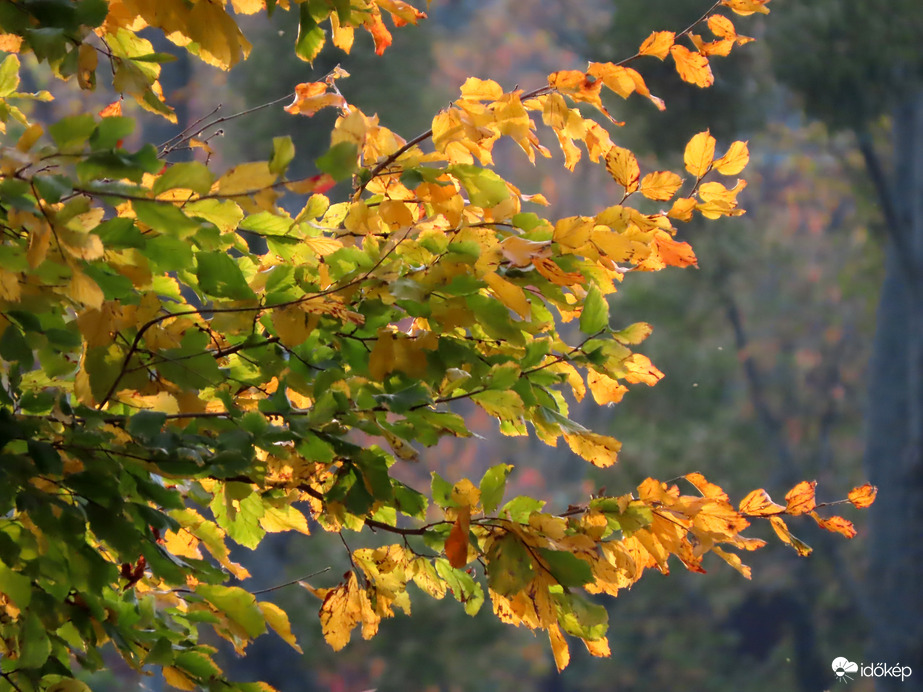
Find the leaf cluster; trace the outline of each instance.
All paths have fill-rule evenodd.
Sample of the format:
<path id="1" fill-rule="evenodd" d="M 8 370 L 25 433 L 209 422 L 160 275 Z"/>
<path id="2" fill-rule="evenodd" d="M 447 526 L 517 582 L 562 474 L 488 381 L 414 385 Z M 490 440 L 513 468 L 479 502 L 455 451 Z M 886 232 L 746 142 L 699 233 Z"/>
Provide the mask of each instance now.
<path id="1" fill-rule="evenodd" d="M 401 0 L 274 2 L 54 2 L 23 0 L 0 11 L 6 57 L 0 68 L 0 119 L 8 126 L 0 160 L 0 317 L 3 376 L 0 392 L 0 623 L 3 679 L 16 689 L 82 689 L 74 671 L 102 667 L 100 648 L 110 642 L 131 667 L 160 666 L 169 685 L 179 689 L 268 689 L 260 683 L 230 683 L 198 637 L 207 626 L 240 651 L 270 628 L 297 649 L 285 612 L 228 579 L 249 576 L 230 556 L 228 541 L 256 550 L 267 532 L 375 531 L 393 534 L 404 542 L 350 551 L 351 568 L 334 588 L 305 587 L 321 599 L 320 620 L 330 646 L 342 649 L 356 626 L 369 638 L 397 608 L 410 613 L 409 582 L 437 600 L 449 592 L 472 615 L 488 595 L 500 620 L 548 632 L 559 669 L 569 661 L 565 633 L 582 639 L 594 656 L 607 654 L 605 610 L 582 592 L 616 595 L 652 567 L 667 573 L 670 554 L 696 572 L 709 551 L 748 575 L 733 548 L 753 549 L 762 543 L 739 535 L 753 516 L 768 516 L 781 539 L 806 553 L 778 515 L 811 513 L 823 527 L 849 535 L 848 521 L 814 514 L 813 485 L 792 490 L 783 508 L 754 493 L 735 511 L 723 491 L 696 474 L 686 475 L 698 497 L 649 478 L 634 494 L 596 498 L 554 514 L 535 498 L 502 499 L 510 465 L 492 467 L 478 484 L 434 478 L 428 494 L 397 479 L 391 471 L 443 437 L 473 434 L 452 405 L 467 399 L 495 419 L 506 436 L 534 434 L 553 447 L 560 441 L 598 468 L 614 464 L 621 444 L 570 419 L 565 391 L 607 405 L 618 403 L 632 384 L 655 385 L 663 373 L 633 348 L 652 331 L 646 323 L 615 327 L 609 299 L 627 274 L 697 264 L 692 248 L 675 237 L 674 221 L 739 215 L 737 196 L 746 183 L 713 178 L 740 174 L 749 159 L 746 142 L 732 142 L 720 156 L 707 130 L 684 147 L 684 172 L 643 171 L 635 154 L 614 142 L 600 92 L 642 96 L 663 107 L 630 63 L 645 57 L 674 60 L 680 78 L 703 87 L 711 83 L 709 57 L 746 42 L 716 5 L 682 33 L 655 32 L 623 63 L 593 63 L 584 71 L 554 72 L 544 87 L 526 92 L 472 77 L 423 134 L 408 140 L 349 103 L 340 86 L 344 71 L 296 87 L 287 112 L 306 117 L 328 107 L 339 111 L 328 148 L 309 177 L 287 177 L 296 150 L 288 137 L 276 137 L 268 160 L 244 163 L 218 175 L 206 161 L 170 162 L 179 144 L 208 152 L 197 123 L 162 147 L 123 148 L 136 123 L 116 103 L 99 114 L 78 114 L 43 125 L 16 105 L 48 95 L 19 93 L 19 53 L 32 53 L 57 76 L 89 91 L 106 63 L 116 90 L 167 120 L 174 117 L 158 83 L 162 55 L 136 32 L 151 26 L 205 62 L 228 70 L 251 50 L 232 15 L 286 10 L 298 18 L 297 55 L 311 61 L 325 39 L 319 23 L 329 22 L 334 44 L 347 51 L 357 28 L 370 32 L 380 53 L 391 43 L 383 15 L 400 27 L 425 15 Z M 510 137 L 530 159 L 552 156 L 539 136 L 538 119 L 555 137 L 571 170 L 585 154 L 623 188 L 622 199 L 595 215 L 545 219 L 542 196 L 523 192 L 492 169 L 495 142 Z M 765 0 L 725 0 L 738 15 L 765 11 Z M 337 181 L 351 181 L 350 193 L 339 202 L 325 196 Z M 717 40 L 704 43 L 692 29 L 706 24 Z M 868 489 L 855 492 L 857 506 L 872 501 Z"/>

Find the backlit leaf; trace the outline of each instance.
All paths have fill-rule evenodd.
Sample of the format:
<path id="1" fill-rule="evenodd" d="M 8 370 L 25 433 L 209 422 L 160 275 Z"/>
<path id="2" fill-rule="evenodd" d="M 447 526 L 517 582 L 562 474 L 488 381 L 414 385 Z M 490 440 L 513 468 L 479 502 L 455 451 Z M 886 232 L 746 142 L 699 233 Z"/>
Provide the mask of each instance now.
<path id="1" fill-rule="evenodd" d="M 639 54 L 644 55 L 652 55 L 662 60 L 665 59 L 674 43 L 675 33 L 671 31 L 655 31 L 649 35 L 641 45 L 639 49 Z"/>
<path id="2" fill-rule="evenodd" d="M 695 135 L 688 143 L 685 148 L 684 155 L 685 169 L 698 178 L 704 176 L 711 168 L 714 158 L 716 141 L 707 130 Z"/>
<path id="3" fill-rule="evenodd" d="M 683 80 L 703 88 L 711 86 L 715 81 L 707 57 L 698 52 L 693 52 L 681 45 L 673 45 L 669 50 L 674 60 L 678 74 Z"/>
<path id="4" fill-rule="evenodd" d="M 877 493 L 877 488 L 868 483 L 861 486 L 854 488 L 849 492 L 848 497 L 849 501 L 856 507 L 860 509 L 870 506 L 875 500 Z"/>

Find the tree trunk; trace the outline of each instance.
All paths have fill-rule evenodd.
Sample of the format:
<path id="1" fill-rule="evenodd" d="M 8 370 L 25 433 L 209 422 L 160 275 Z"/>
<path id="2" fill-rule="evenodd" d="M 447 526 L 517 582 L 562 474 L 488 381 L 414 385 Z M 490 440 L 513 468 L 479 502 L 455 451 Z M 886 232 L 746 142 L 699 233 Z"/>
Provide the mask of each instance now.
<path id="1" fill-rule="evenodd" d="M 894 111 L 893 126 L 895 171 L 887 192 L 878 187 L 891 226 L 885 279 L 882 290 L 870 377 L 865 464 L 870 481 L 879 487 L 878 501 L 871 508 L 870 520 L 868 588 L 872 634 L 867 663 L 911 666 L 914 680 L 923 677 L 923 90 L 916 90 Z M 883 691 L 911 689 L 897 677 L 878 677 L 875 690 Z"/>

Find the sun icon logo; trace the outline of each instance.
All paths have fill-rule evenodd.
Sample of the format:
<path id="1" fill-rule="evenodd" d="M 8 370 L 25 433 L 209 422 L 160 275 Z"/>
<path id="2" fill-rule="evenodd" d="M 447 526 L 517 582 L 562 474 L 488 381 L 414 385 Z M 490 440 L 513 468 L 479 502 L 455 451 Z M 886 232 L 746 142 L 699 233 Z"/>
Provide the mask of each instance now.
<path id="1" fill-rule="evenodd" d="M 844 682 L 851 681 L 853 678 L 848 675 L 848 673 L 854 673 L 858 672 L 859 668 L 858 664 L 851 662 L 844 657 L 838 657 L 832 661 L 832 668 L 840 682 Z"/>

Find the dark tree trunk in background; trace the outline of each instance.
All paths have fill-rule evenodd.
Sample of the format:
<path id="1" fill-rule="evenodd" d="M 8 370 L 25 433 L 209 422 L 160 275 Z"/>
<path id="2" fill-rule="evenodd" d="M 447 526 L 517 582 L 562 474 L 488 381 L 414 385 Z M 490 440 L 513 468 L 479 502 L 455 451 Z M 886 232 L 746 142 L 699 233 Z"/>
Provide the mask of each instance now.
<path id="1" fill-rule="evenodd" d="M 911 666 L 914 683 L 887 677 L 876 679 L 876 691 L 920 689 L 923 672 L 923 90 L 919 90 L 893 111 L 894 173 L 888 186 L 877 185 L 891 234 L 878 318 L 873 360 L 871 364 L 867 422 L 867 443 L 865 461 L 869 480 L 879 488 L 878 501 L 871 507 L 869 544 L 870 556 L 867 584 L 871 618 L 872 640 L 867 662 Z M 877 175 L 870 164 L 873 179 Z"/>

